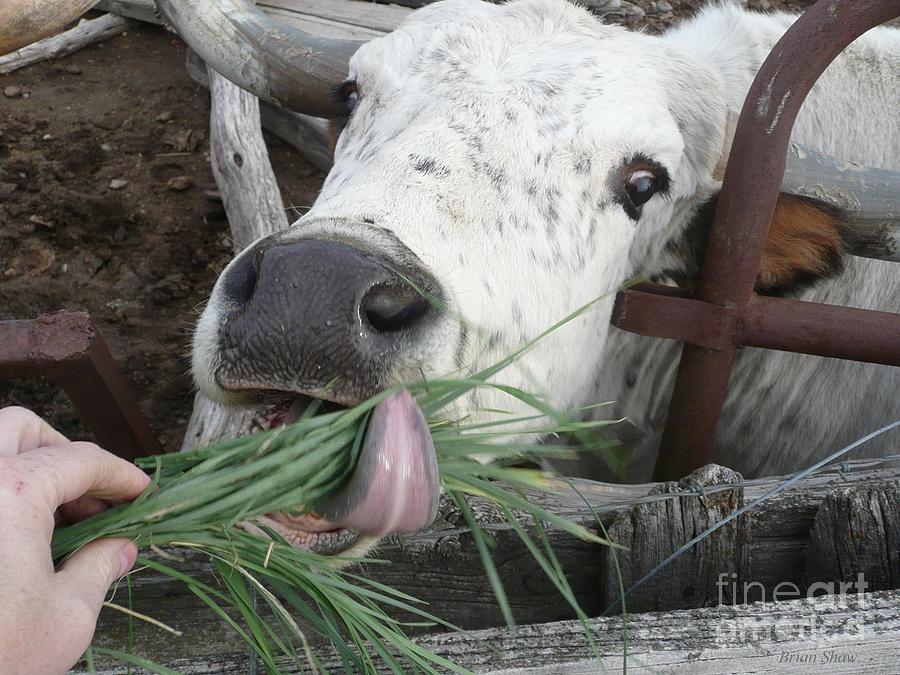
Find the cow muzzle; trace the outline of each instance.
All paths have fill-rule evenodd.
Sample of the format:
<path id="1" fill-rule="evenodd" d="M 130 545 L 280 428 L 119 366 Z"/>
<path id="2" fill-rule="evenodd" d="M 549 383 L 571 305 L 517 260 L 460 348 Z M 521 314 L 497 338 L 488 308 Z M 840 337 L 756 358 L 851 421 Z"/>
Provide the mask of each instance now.
<path id="1" fill-rule="evenodd" d="M 277 239 L 261 241 L 231 264 L 219 282 L 224 306 L 229 308 L 220 325 L 218 366 L 215 372 L 216 381 L 224 390 L 298 393 L 344 405 L 353 405 L 394 383 L 398 366 L 408 360 L 439 314 L 435 300 L 436 283 L 420 270 L 400 270 L 391 263 L 346 242 L 318 239 L 281 242 Z"/>

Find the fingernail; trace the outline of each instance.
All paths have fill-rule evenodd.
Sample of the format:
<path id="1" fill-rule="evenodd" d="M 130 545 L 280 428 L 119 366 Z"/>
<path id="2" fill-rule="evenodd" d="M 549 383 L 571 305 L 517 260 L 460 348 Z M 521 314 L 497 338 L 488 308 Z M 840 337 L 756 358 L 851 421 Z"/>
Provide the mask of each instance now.
<path id="1" fill-rule="evenodd" d="M 121 548 L 119 555 L 119 569 L 117 577 L 122 577 L 131 570 L 135 562 L 138 553 L 137 548 L 134 543 L 129 541 L 129 542 Z"/>

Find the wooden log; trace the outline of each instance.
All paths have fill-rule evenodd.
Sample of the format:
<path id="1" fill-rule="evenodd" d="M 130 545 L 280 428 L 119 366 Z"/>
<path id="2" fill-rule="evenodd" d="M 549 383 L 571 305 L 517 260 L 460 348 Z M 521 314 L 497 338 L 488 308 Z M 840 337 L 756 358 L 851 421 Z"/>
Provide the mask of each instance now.
<path id="1" fill-rule="evenodd" d="M 316 0 L 258 0 L 257 6 L 265 12 L 310 33 L 321 36 L 348 39 L 369 39 L 380 36 L 393 30 L 415 10 L 438 0 L 378 0 L 374 3 L 362 0 L 330 0 L 323 2 Z M 136 19 L 161 24 L 163 20 L 157 11 L 153 0 L 103 0 L 96 5 L 100 9 Z M 625 0 L 582 0 L 579 4 L 613 22 L 622 22 L 625 17 L 642 14 L 644 10 Z"/>
<path id="2" fill-rule="evenodd" d="M 211 93 L 210 136 L 210 153 L 213 173 L 224 203 L 229 222 L 235 254 L 258 238 L 284 230 L 289 223 L 263 138 L 260 120 L 260 106 L 256 97 L 241 89 L 210 69 L 208 73 Z"/>
<path id="3" fill-rule="evenodd" d="M 650 495 L 683 494 L 687 489 L 697 492 L 694 496 L 639 504 L 627 512 L 619 514 L 608 529 L 610 539 L 626 548 L 627 552 L 615 559 L 610 555 L 604 556 L 607 562 L 605 573 L 605 597 L 613 602 L 621 583 L 626 590 L 642 579 L 660 563 L 700 532 L 723 520 L 743 504 L 743 476 L 731 470 L 717 465 L 706 465 L 680 481 L 664 483 L 651 490 Z M 731 582 L 743 583 L 742 564 L 743 544 L 749 537 L 749 518 L 745 515 L 717 531 L 654 575 L 628 596 L 627 605 L 630 611 L 643 612 L 663 609 L 701 607 L 718 604 L 723 600 L 718 575 L 724 571 L 731 589 Z M 706 493 L 709 487 L 733 485 L 733 489 Z"/>
<path id="4" fill-rule="evenodd" d="M 288 220 L 261 131 L 258 99 L 211 70 L 206 78 L 211 86 L 210 150 L 213 173 L 223 200 L 230 226 L 235 254 L 259 237 L 287 228 Z M 220 407 L 198 392 L 182 446 L 183 450 L 208 444 L 218 439 L 233 437 L 242 429 L 246 429 L 254 411 Z"/>
<path id="5" fill-rule="evenodd" d="M 602 15 L 626 15 L 635 13 L 635 5 L 627 0 L 580 0 L 578 4 L 584 7 L 594 13 Z M 437 2 L 439 0 L 374 0 L 377 4 L 392 5 L 399 5 L 405 7 L 418 9 Z M 502 0 L 487 0 L 499 4 Z M 650 10 L 655 12 L 660 10 Z"/>
<path id="6" fill-rule="evenodd" d="M 900 591 L 886 591 L 869 594 L 811 598 L 790 601 L 619 616 L 591 620 L 588 625 L 600 656 L 599 663 L 579 621 L 570 621 L 487 629 L 466 634 L 448 633 L 419 637 L 416 642 L 476 673 L 561 675 L 624 671 L 625 662 L 630 670 L 639 672 L 750 673 L 771 672 L 888 673 L 900 670 Z M 187 675 L 247 673 L 247 657 L 231 643 L 208 644 L 203 655 L 164 661 L 165 665 Z M 326 649 L 316 652 L 327 670 L 340 670 L 340 663 Z M 105 675 L 121 672 L 120 668 L 102 666 L 98 673 Z M 285 673 L 298 672 L 292 664 L 281 661 Z M 626 624 L 628 637 L 626 658 L 623 639 Z"/>
<path id="7" fill-rule="evenodd" d="M 818 509 L 807 553 L 807 574 L 809 583 L 835 581 L 853 584 L 862 579 L 870 590 L 900 588 L 900 481 L 884 481 L 876 483 L 836 489 L 827 496 Z"/>
<path id="8" fill-rule="evenodd" d="M 75 21 L 96 4 L 97 0 L 3 0 L 0 4 L 0 55 L 4 55 L 50 36 L 60 31 L 68 24 Z"/>
<path id="9" fill-rule="evenodd" d="M 423 6 L 427 1 L 400 7 L 392 3 L 373 6 L 373 3 L 356 0 L 330 0 L 326 3 L 315 0 L 260 0 L 257 4 L 262 10 L 306 32 L 324 37 L 364 40 L 382 36 L 397 27 L 412 11 L 411 7 Z M 305 158 L 321 169 L 328 171 L 332 164 L 332 150 L 325 120 L 294 113 L 263 102 L 261 106 L 263 126 L 277 137 L 298 149 Z M 98 7 L 130 17 L 146 21 L 162 22 L 152 0 L 103 0 Z M 197 55 L 189 51 L 188 64 L 189 74 L 199 83 L 208 88 L 205 65 Z M 596 10 L 616 16 L 629 13 L 622 8 L 629 4 L 616 0 L 592 0 Z"/>
<path id="10" fill-rule="evenodd" d="M 815 151 L 792 143 L 788 150 L 786 170 L 782 185 L 783 191 L 816 199 L 837 208 L 846 215 L 844 238 L 849 251 L 859 256 L 900 262 L 900 172 L 863 166 L 838 160 Z"/>
<path id="11" fill-rule="evenodd" d="M 274 15 L 307 31 L 327 37 L 350 39 L 371 39 L 392 31 L 412 13 L 411 9 L 393 4 L 380 5 L 374 8 L 372 2 L 362 2 L 358 0 L 331 0 L 324 2 L 317 0 L 261 0 L 256 4 L 266 13 Z"/>
<path id="12" fill-rule="evenodd" d="M 154 0 L 102 0 L 95 5 L 97 9 L 106 11 L 111 13 L 141 21 L 158 24 L 162 24 L 163 20 Z"/>
<path id="13" fill-rule="evenodd" d="M 58 35 L 41 40 L 4 56 L 0 56 L 0 74 L 8 74 L 26 66 L 46 60 L 56 59 L 72 53 L 92 44 L 106 40 L 127 30 L 132 25 L 130 21 L 120 16 L 108 14 L 92 20 L 83 20 L 76 26 Z"/>
<path id="14" fill-rule="evenodd" d="M 297 149 L 309 161 L 324 171 L 330 170 L 333 159 L 331 143 L 328 133 L 328 123 L 323 119 L 292 112 L 260 101 L 260 115 L 263 127 L 268 131 Z M 208 89 L 209 85 L 208 69 L 200 57 L 192 50 L 188 50 L 186 64 L 189 75 L 198 83 Z"/>
<path id="15" fill-rule="evenodd" d="M 356 0 L 330 0 L 324 3 L 313 0 L 259 0 L 256 5 L 265 12 L 306 32 L 323 37 L 365 40 L 380 36 L 394 29 L 411 13 L 411 9 L 395 6 L 381 6 L 373 7 L 373 3 Z M 160 24 L 164 22 L 152 0 L 102 0 L 96 7 L 127 17 Z"/>

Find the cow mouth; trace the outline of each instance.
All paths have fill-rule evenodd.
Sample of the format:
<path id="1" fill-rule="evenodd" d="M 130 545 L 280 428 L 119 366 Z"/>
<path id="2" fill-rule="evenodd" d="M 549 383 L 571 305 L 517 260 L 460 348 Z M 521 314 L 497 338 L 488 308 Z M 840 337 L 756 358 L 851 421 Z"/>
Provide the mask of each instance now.
<path id="1" fill-rule="evenodd" d="M 324 555 L 340 555 L 365 538 L 417 531 L 430 525 L 436 515 L 439 493 L 436 456 L 429 429 L 420 409 L 408 391 L 399 391 L 390 395 L 372 411 L 356 467 L 346 484 L 323 502 L 314 505 L 315 511 L 296 515 L 285 513 L 270 513 L 241 525 L 248 531 L 265 535 L 267 530 L 276 533 L 293 547 Z M 261 407 L 248 431 L 276 428 L 294 423 L 306 415 L 341 407 L 300 394 L 266 393 L 270 402 Z"/>

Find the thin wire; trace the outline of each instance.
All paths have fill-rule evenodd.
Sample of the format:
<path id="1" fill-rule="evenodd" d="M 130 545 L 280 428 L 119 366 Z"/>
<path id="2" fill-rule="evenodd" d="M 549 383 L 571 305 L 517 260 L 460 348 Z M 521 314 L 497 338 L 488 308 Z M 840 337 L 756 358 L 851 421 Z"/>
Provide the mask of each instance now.
<path id="1" fill-rule="evenodd" d="M 782 491 L 798 481 L 874 438 L 895 428 L 900 426 L 900 419 L 863 437 L 794 475 L 789 479 L 759 497 L 708 528 L 703 532 L 693 538 L 665 559 L 624 592 L 626 597 L 632 592 L 695 545 L 720 528 L 757 506 L 770 497 Z M 604 616 L 621 603 L 618 598 L 603 611 Z"/>
<path id="2" fill-rule="evenodd" d="M 606 501 L 601 504 L 594 504 L 593 508 L 599 513 L 610 513 L 639 504 L 649 504 L 674 500 L 682 497 L 701 496 L 707 496 L 742 488 L 753 491 L 761 486 L 772 482 L 772 478 L 758 478 L 720 485 L 704 486 L 694 485 L 689 489 L 657 494 L 651 494 L 635 497 L 623 497 L 614 501 Z M 821 468 L 811 472 L 821 478 L 828 476 L 831 471 L 833 477 L 845 479 L 849 478 L 858 480 L 858 474 L 866 471 L 884 467 L 890 462 L 900 461 L 900 455 L 891 455 L 881 458 L 873 458 L 850 460 L 832 467 L 827 467 L 825 472 L 819 473 Z M 654 487 L 658 483 L 647 483 L 646 489 Z M 562 482 L 570 483 L 570 479 Z M 808 477 L 808 473 L 802 477 Z"/>

